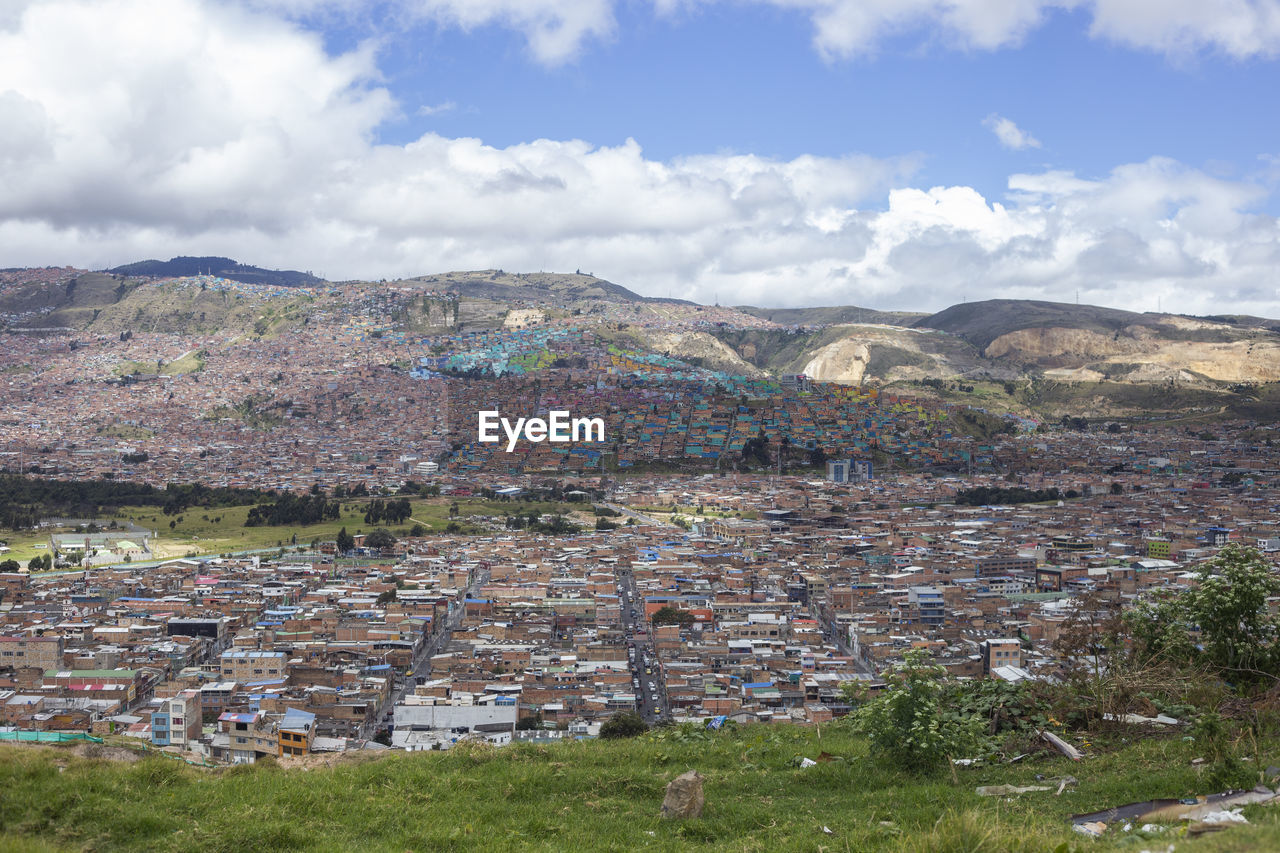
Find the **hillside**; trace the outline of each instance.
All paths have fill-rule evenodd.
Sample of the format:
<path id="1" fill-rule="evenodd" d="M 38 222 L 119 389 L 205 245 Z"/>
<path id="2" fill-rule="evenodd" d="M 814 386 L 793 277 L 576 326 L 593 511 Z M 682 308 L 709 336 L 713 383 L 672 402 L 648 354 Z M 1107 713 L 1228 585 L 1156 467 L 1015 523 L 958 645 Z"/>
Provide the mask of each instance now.
<path id="1" fill-rule="evenodd" d="M 276 286 L 310 286 L 322 283 L 321 279 L 311 274 L 292 270 L 270 270 L 240 263 L 230 258 L 214 256 L 196 257 L 178 256 L 167 261 L 145 260 L 116 267 L 106 272 L 132 277 L 171 278 L 210 275 L 246 283 Z"/>
<path id="2" fill-rule="evenodd" d="M 492 748 L 473 744 L 443 753 L 400 754 L 374 758 L 311 758 L 289 770 L 272 762 L 214 770 L 192 768 L 160 755 L 138 760 L 121 749 L 0 746 L 0 812 L 1 850 L 505 850 L 711 850 L 1012 851 L 1160 849 L 1175 841 L 1178 853 L 1275 849 L 1280 842 L 1280 807 L 1246 806 L 1247 824 L 1199 838 L 1184 838 L 1176 828 L 1142 838 L 1116 824 L 1097 842 L 1071 831 L 1070 816 L 1139 801 L 1215 793 L 1212 782 L 1191 763 L 1196 750 L 1179 738 L 1151 738 L 1077 762 L 1040 751 L 1016 763 L 957 768 L 955 774 L 925 779 L 886 769 L 867 758 L 865 743 L 837 723 L 820 730 L 763 725 L 719 733 L 677 728 L 627 741 L 594 741 Z M 705 776 L 706 805 L 701 819 L 664 821 L 658 813 L 666 782 L 690 768 Z M 1041 785 L 1049 789 L 1008 796 L 978 796 L 978 785 Z M 1274 742 L 1263 745 L 1263 760 L 1276 761 Z M 1077 779 L 1055 794 L 1059 779 Z M 819 763 L 801 769 L 802 757 Z"/>
<path id="3" fill-rule="evenodd" d="M 258 297 L 227 291 L 188 286 L 170 282 L 146 285 L 132 289 L 118 301 L 96 308 L 83 325 L 67 323 L 96 333 L 115 334 L 126 331 L 209 335 L 229 331 L 245 334 L 266 334 L 302 321 L 313 301 L 312 297 L 289 290 L 274 298 Z"/>
<path id="4" fill-rule="evenodd" d="M 1036 328 L 1069 328 L 1101 334 L 1109 334 L 1140 322 L 1145 315 L 1117 309 L 1027 300 L 995 299 L 954 305 L 935 314 L 919 319 L 913 324 L 917 327 L 936 329 L 964 338 L 980 350 L 986 349 L 993 341 L 1010 332 Z"/>
<path id="5" fill-rule="evenodd" d="M 434 289 L 456 291 L 465 296 L 499 301 L 544 303 L 570 308 L 601 301 L 625 303 L 659 303 L 670 302 L 687 305 L 692 304 L 684 300 L 670 300 L 642 296 L 624 287 L 588 274 L 528 273 L 510 273 L 500 270 L 480 270 L 442 273 L 417 277 L 409 280 L 429 285 Z"/>
<path id="6" fill-rule="evenodd" d="M 803 373 L 815 379 L 850 383 L 930 378 L 955 378 L 977 373 L 1000 379 L 1020 377 L 1020 372 L 982 358 L 973 347 L 961 338 L 932 331 L 882 325 L 837 325 L 815 330 L 773 329 L 717 329 L 712 334 L 746 361 L 772 374 Z"/>
<path id="7" fill-rule="evenodd" d="M 763 308 L 751 306 L 737 306 L 738 311 L 782 325 L 809 326 L 821 326 L 845 324 L 880 324 L 898 326 L 909 326 L 929 315 L 922 312 L 898 311 L 887 311 L 851 306 L 796 308 Z"/>
<path id="8" fill-rule="evenodd" d="M 85 272 L 55 283 L 33 280 L 29 282 L 18 281 L 0 292 L 0 314 L 9 315 L 13 326 L 24 328 L 41 328 L 58 327 L 81 328 L 92 322 L 103 308 L 117 303 L 138 286 L 137 282 L 117 275 L 95 272 Z"/>
<path id="9" fill-rule="evenodd" d="M 935 383 L 1008 383 L 1077 386 L 1068 393 L 1005 394 L 976 404 L 1029 414 L 1055 414 L 1073 406 L 1118 415 L 1167 410 L 1168 394 L 1131 394 L 1128 388 L 1199 390 L 1203 411 L 1275 413 L 1254 386 L 1280 383 L 1280 321 L 1227 314 L 1211 317 L 1131 312 L 1095 306 L 1001 299 L 957 305 L 932 315 L 841 306 L 804 309 L 730 308 L 648 297 L 589 274 L 513 273 L 500 270 L 454 271 L 389 282 L 352 282 L 325 290 L 259 287 L 190 277 L 172 281 L 129 278 L 222 267 L 221 275 L 237 274 L 240 281 L 316 281 L 305 274 L 265 271 L 221 257 L 140 262 L 107 273 L 49 270 L 6 270 L 0 282 L 0 323 L 15 329 L 66 329 L 114 335 L 130 331 L 193 335 L 275 335 L 316 322 L 341 324 L 354 313 L 370 328 L 429 336 L 569 323 L 701 366 L 754 378 L 802 372 L 818 380 L 848 383 L 934 383 L 925 393 L 944 392 Z"/>
<path id="10" fill-rule="evenodd" d="M 1139 383 L 1280 382 L 1280 333 L 1257 318 L 1227 318 L 1229 323 L 1170 314 L 1143 314 L 1100 307 L 1020 300 L 990 300 L 958 305 L 915 322 L 916 327 L 941 330 L 966 340 L 993 362 L 1040 372 L 1045 378 L 1091 382 L 1110 380 Z"/>

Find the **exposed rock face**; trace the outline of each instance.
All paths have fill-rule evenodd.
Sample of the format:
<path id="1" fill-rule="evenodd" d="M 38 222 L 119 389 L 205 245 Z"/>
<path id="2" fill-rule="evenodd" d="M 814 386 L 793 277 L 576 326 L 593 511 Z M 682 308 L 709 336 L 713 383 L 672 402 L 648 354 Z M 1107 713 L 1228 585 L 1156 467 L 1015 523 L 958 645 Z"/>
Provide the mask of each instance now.
<path id="1" fill-rule="evenodd" d="M 648 335 L 646 341 L 650 347 L 659 352 L 668 353 L 673 357 L 696 359 L 712 369 L 719 369 L 739 375 L 754 377 L 767 376 L 765 372 L 746 361 L 730 347 L 715 337 L 704 332 L 661 332 Z"/>
<path id="2" fill-rule="evenodd" d="M 871 324 L 834 326 L 825 333 L 835 338 L 803 356 L 804 360 L 795 363 L 795 370 L 818 380 L 855 384 L 864 381 L 885 381 L 958 377 L 978 370 L 1002 379 L 1016 376 L 997 363 L 983 360 L 971 345 L 956 337 L 939 332 Z"/>
<path id="3" fill-rule="evenodd" d="M 1139 350 L 1141 345 L 1137 340 L 1080 329 L 1051 327 L 1022 329 L 999 336 L 986 347 L 983 354 L 992 359 L 1008 358 L 1025 363 L 1032 363 L 1055 367 L 1082 366 L 1079 361 L 1090 361 Z M 1069 359 L 1077 361 L 1074 365 L 1066 363 Z"/>
<path id="4" fill-rule="evenodd" d="M 1108 334 L 1069 328 L 1029 328 L 1007 333 L 993 340 L 984 352 L 985 357 L 1044 367 L 1046 376 L 1087 381 L 1102 377 L 1131 382 L 1194 382 L 1208 379 L 1223 382 L 1270 382 L 1280 380 L 1280 343 L 1274 335 L 1244 331 L 1229 326 L 1176 318 L 1178 322 L 1133 326 Z"/>
<path id="5" fill-rule="evenodd" d="M 519 329 L 540 324 L 546 321 L 546 313 L 539 309 L 516 309 L 512 308 L 507 314 L 503 322 L 503 327 L 510 329 Z"/>
<path id="6" fill-rule="evenodd" d="M 870 349 L 866 342 L 851 337 L 831 343 L 818 350 L 804 366 L 800 372 L 816 380 L 855 383 L 862 381 L 871 357 Z"/>
<path id="7" fill-rule="evenodd" d="M 667 787 L 665 796 L 661 808 L 661 817 L 669 819 L 687 819 L 700 817 L 704 806 L 703 777 L 696 771 L 688 771 L 670 782 Z"/>

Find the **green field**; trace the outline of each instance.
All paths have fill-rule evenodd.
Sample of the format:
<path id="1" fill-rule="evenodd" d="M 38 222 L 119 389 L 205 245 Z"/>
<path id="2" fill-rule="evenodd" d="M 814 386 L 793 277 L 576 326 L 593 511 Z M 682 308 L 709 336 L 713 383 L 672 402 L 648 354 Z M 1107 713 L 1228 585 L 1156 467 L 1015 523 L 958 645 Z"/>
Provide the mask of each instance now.
<path id="1" fill-rule="evenodd" d="M 42 556 L 49 552 L 48 546 L 49 538 L 45 532 L 38 533 L 33 531 L 0 531 L 0 541 L 9 546 L 10 551 L 5 554 L 4 559 L 13 559 L 19 561 L 24 568 L 31 558 L 38 555 Z M 47 546 L 40 549 L 39 545 Z"/>
<path id="2" fill-rule="evenodd" d="M 175 376 L 198 372 L 204 368 L 206 353 L 202 350 L 193 350 L 170 362 L 158 361 L 122 361 L 114 367 L 116 375 L 123 376 L 133 374 L 156 374 L 168 376 Z"/>
<path id="3" fill-rule="evenodd" d="M 156 507 L 126 507 L 97 521 L 102 528 L 114 520 L 122 524 L 129 522 L 157 531 L 152 544 L 158 558 L 165 559 L 193 554 L 202 555 L 280 547 L 308 546 L 314 541 L 333 540 L 342 527 L 354 536 L 386 524 L 371 525 L 364 522 L 368 499 L 343 501 L 343 513 L 338 520 L 306 525 L 244 527 L 250 505 L 222 508 L 193 507 L 172 516 L 166 516 Z M 594 521 L 589 504 L 444 498 L 412 499 L 413 513 L 406 523 L 388 527 L 398 536 L 408 535 L 414 524 L 420 524 L 432 533 L 443 533 L 451 522 L 457 522 L 463 534 L 484 531 L 473 517 L 525 513 L 531 510 L 541 513 L 578 513 L 577 523 L 589 527 Z M 7 556 L 19 561 L 24 566 L 33 557 L 48 552 L 35 546 L 48 542 L 48 531 L 0 531 L 0 537 L 12 550 Z M 456 503 L 459 509 L 456 518 L 450 515 L 450 506 Z"/>
<path id="4" fill-rule="evenodd" d="M 817 731 L 783 725 L 751 727 L 714 734 L 677 728 L 627 741 L 586 741 L 553 746 L 465 747 L 444 753 L 401 754 L 307 770 L 283 769 L 273 763 L 205 771 L 157 756 L 135 763 L 76 757 L 68 748 L 0 746 L 0 850 L 295 851 L 575 850 L 890 851 L 984 851 L 1163 851 L 1173 843 L 1178 853 L 1280 850 L 1280 806 L 1249 806 L 1243 811 L 1252 824 L 1197 838 L 1185 838 L 1177 826 L 1146 841 L 1114 825 L 1097 841 L 1071 831 L 1068 816 L 1148 799 L 1212 793 L 1214 788 L 1190 762 L 1198 753 L 1180 738 L 1143 740 L 1075 763 L 1043 752 L 1013 763 L 964 768 L 925 780 L 886 769 L 867 758 L 865 743 L 836 723 Z M 681 822 L 662 820 L 659 811 L 666 783 L 689 768 L 704 774 L 706 803 L 702 818 Z M 1076 787 L 1004 797 L 978 797 L 977 785 L 1032 785 L 1070 775 L 1079 780 Z M 799 758 L 821 759 L 825 752 L 831 759 L 800 770 Z M 1273 763 L 1279 756 L 1273 743 L 1259 757 Z"/>

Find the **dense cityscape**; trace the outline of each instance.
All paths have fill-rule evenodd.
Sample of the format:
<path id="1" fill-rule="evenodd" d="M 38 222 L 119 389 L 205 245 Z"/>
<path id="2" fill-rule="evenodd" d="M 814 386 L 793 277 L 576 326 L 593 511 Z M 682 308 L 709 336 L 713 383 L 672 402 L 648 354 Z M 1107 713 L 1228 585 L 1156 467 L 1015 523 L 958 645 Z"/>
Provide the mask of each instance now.
<path id="1" fill-rule="evenodd" d="M 1280 465 L 1273 423 L 1215 418 L 1039 420 L 801 375 L 742 376 L 607 341 L 608 318 L 553 317 L 533 306 L 510 309 L 519 321 L 481 332 L 410 334 L 385 322 L 397 288 L 349 284 L 333 297 L 375 311 L 331 314 L 321 305 L 284 333 L 11 333 L 1 360 L 10 402 L 0 436 L 11 477 L 103 487 L 10 533 L 0 606 L 0 702 L 9 731 L 126 736 L 206 765 L 368 750 L 448 750 L 462 741 L 536 742 L 597 737 L 609 720 L 822 724 L 850 713 L 850 683 L 876 690 L 909 650 L 922 649 L 951 677 L 1024 682 L 1064 677 L 1063 627 L 1094 611 L 1197 585 L 1199 567 L 1229 545 L 1248 545 L 1280 561 Z M 565 408 L 605 419 L 606 441 L 520 445 L 515 453 L 477 441 L 475 413 L 490 406 L 525 414 Z M 265 311 L 288 293 L 222 280 L 174 279 L 144 285 L 164 290 L 216 287 Z M 680 331 L 733 322 L 733 313 L 685 309 L 655 323 Z M 134 505 L 102 498 L 128 486 L 144 496 Z"/>

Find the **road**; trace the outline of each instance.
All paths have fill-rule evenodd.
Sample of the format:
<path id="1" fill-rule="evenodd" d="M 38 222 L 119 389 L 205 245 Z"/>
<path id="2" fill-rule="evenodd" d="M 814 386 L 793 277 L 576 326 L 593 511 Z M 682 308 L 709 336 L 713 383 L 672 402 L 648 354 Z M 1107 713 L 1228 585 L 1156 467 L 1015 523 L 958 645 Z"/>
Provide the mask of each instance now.
<path id="1" fill-rule="evenodd" d="M 683 529 L 669 522 L 659 520 L 653 517 L 639 513 L 623 505 L 610 503 L 604 503 L 603 505 L 628 517 L 645 523 L 662 527 L 670 527 L 678 529 Z"/>
<path id="2" fill-rule="evenodd" d="M 869 675 L 875 675 L 874 669 L 860 657 L 854 653 L 853 649 L 843 635 L 834 619 L 827 621 L 817 607 L 810 607 L 810 616 L 816 620 L 823 630 L 825 639 L 836 647 L 840 654 L 850 656 L 856 671 Z"/>
<path id="3" fill-rule="evenodd" d="M 629 568 L 618 568 L 616 572 L 619 582 L 619 590 L 623 627 L 629 638 L 628 652 L 632 675 L 634 691 L 637 697 L 637 712 L 650 724 L 671 716 L 658 659 L 651 635 L 643 621 L 642 602 L 637 594 L 634 578 Z M 646 630 L 646 635 L 642 638 L 637 636 L 637 630 Z"/>
<path id="4" fill-rule="evenodd" d="M 467 587 L 458 604 L 452 608 L 442 629 L 433 631 L 431 636 L 423 642 L 415 656 L 410 677 L 397 677 L 397 685 L 386 702 L 378 709 L 374 724 L 361 727 L 361 737 L 370 737 L 379 729 L 390 725 L 395 706 L 416 686 L 418 679 L 430 676 L 431 658 L 448 645 L 453 631 L 458 628 L 465 612 L 465 599 L 474 597 L 480 588 L 489 582 L 490 573 L 488 569 L 477 568 L 472 573 Z"/>

